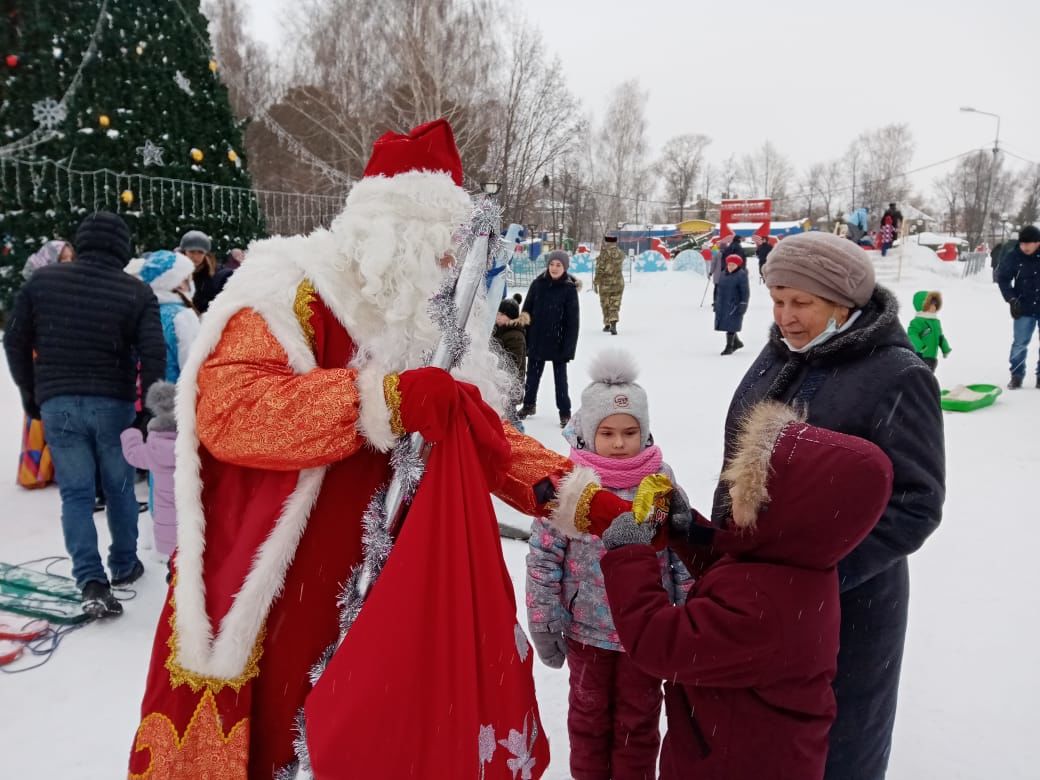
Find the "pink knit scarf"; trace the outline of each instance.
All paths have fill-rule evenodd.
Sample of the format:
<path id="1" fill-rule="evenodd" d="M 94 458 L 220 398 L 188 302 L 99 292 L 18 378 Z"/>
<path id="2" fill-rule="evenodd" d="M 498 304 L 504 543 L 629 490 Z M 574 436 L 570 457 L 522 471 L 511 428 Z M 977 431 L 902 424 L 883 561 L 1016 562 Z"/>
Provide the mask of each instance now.
<path id="1" fill-rule="evenodd" d="M 600 456 L 590 451 L 571 448 L 569 457 L 572 462 L 593 469 L 599 476 L 603 487 L 615 489 L 628 489 L 637 487 L 643 478 L 659 471 L 663 461 L 663 456 L 660 448 L 654 445 L 629 458 L 621 459 Z"/>

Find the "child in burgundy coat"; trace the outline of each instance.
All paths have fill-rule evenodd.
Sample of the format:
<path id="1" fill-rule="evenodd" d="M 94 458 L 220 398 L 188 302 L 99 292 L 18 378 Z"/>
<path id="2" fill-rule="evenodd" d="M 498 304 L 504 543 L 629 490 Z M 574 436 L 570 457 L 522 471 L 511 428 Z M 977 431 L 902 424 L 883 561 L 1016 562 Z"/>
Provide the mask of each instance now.
<path id="1" fill-rule="evenodd" d="M 668 729 L 661 752 L 660 778 L 709 780 L 818 780 L 824 776 L 829 730 L 837 709 L 831 686 L 836 670 L 840 622 L 837 563 L 872 530 L 891 495 L 892 467 L 886 455 L 870 441 L 807 425 L 790 407 L 770 402 L 754 407 L 723 476 L 731 485 L 732 515 L 725 529 L 710 528 L 702 517 L 673 501 L 669 538 L 649 521 L 637 525 L 631 513 L 618 516 L 601 536 L 608 551 L 601 563 L 615 626 L 633 662 L 664 680 Z M 669 542 L 692 570 L 703 569 L 682 608 L 675 608 L 661 584 L 654 546 Z"/>
<path id="2" fill-rule="evenodd" d="M 145 441 L 139 428 L 132 427 L 122 431 L 121 440 L 124 457 L 131 466 L 151 472 L 151 506 L 154 530 L 155 550 L 158 557 L 167 563 L 176 546 L 176 510 L 174 500 L 174 478 L 176 427 L 174 412 L 175 385 L 165 381 L 157 381 L 150 387 L 144 403 L 153 415 L 147 426 L 149 434 Z"/>

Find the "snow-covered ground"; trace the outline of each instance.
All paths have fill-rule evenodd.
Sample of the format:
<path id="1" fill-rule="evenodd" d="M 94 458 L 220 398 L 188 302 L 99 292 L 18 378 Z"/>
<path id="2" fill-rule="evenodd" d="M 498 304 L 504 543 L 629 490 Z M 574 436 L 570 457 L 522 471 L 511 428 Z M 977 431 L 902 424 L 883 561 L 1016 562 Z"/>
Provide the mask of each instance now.
<path id="1" fill-rule="evenodd" d="M 1040 393 L 1029 378 L 1026 390 L 1002 395 L 994 407 L 968 414 L 947 414 L 948 495 L 943 525 L 912 561 L 911 614 L 890 778 L 894 780 L 1016 779 L 1037 778 L 1040 746 L 1034 736 L 1040 688 L 1036 649 L 1040 638 L 1040 573 L 1035 564 L 1040 532 L 1034 483 L 1040 462 Z M 719 356 L 725 337 L 713 332 L 711 306 L 699 307 L 705 279 L 693 273 L 638 274 L 625 293 L 619 337 L 601 333 L 597 298 L 581 294 L 583 332 L 570 373 L 572 398 L 577 405 L 589 360 L 602 346 L 619 346 L 635 351 L 643 370 L 641 381 L 649 390 L 653 434 L 695 504 L 707 511 L 720 465 L 724 414 L 734 387 L 764 341 L 770 319 L 769 297 L 753 273 L 751 304 L 742 336 L 748 348 L 730 357 Z M 165 591 L 161 566 L 152 563 L 120 620 L 89 626 L 70 635 L 47 666 L 19 675 L 0 675 L 0 777 L 15 779 L 45 777 L 107 780 L 124 776 L 155 623 Z M 942 319 L 954 352 L 937 373 L 943 386 L 984 382 L 1005 385 L 1011 332 L 1009 315 L 986 271 L 971 280 L 956 278 L 957 269 L 917 254 L 904 265 L 902 280 L 891 283 L 902 303 L 904 323 L 911 317 L 911 298 L 915 290 L 941 288 L 946 298 Z M 0 486 L 0 560 L 15 563 L 64 553 L 59 522 L 59 496 L 55 488 L 30 493 L 17 488 L 10 479 Z M 550 734 L 554 758 L 545 778 L 567 778 L 566 672 L 535 664 L 542 718 Z M 13 478 L 21 417 L 17 394 L 5 371 L 0 368 L 0 463 L 5 458 Z M 564 452 L 554 407 L 551 372 L 545 372 L 537 416 L 529 420 L 528 433 Z M 525 543 L 503 540 L 504 553 L 522 606 Z M 498 503 L 501 521 L 522 527 L 527 521 Z M 108 544 L 103 522 L 99 534 Z"/>

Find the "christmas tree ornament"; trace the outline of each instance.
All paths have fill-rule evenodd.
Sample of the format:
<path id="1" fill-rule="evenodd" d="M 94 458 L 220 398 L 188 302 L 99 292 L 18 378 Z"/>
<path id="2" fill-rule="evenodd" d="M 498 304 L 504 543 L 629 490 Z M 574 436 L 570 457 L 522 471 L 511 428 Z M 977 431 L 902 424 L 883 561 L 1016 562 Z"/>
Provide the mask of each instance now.
<path id="1" fill-rule="evenodd" d="M 164 149 L 156 145 L 150 140 L 146 140 L 144 146 L 136 147 L 136 153 L 142 156 L 144 166 L 163 166 L 163 161 L 162 156 L 164 153 Z"/>
<path id="2" fill-rule="evenodd" d="M 120 198 L 123 203 L 128 206 L 132 204 L 134 200 L 134 194 L 131 190 L 127 189 L 121 193 Z"/>
<path id="3" fill-rule="evenodd" d="M 136 48 L 136 52 L 138 56 L 143 55 L 144 51 L 144 46 L 139 44 Z"/>
<path id="4" fill-rule="evenodd" d="M 65 120 L 67 115 L 67 110 L 65 105 L 51 98 L 45 98 L 33 104 L 33 118 L 42 129 L 49 130 L 53 130 Z"/>
<path id="5" fill-rule="evenodd" d="M 189 80 L 187 78 L 180 70 L 177 70 L 174 77 L 174 80 L 178 87 L 188 95 L 193 97 L 194 93 Z"/>
<path id="6" fill-rule="evenodd" d="M 211 59 L 209 62 L 209 69 L 212 73 L 216 73 L 218 69 L 218 64 L 215 60 Z"/>
<path id="7" fill-rule="evenodd" d="M 19 59 L 17 55 L 13 54 L 6 55 L 5 61 L 8 67 L 14 68 L 19 64 Z"/>
<path id="8" fill-rule="evenodd" d="M 200 149 L 196 148 L 192 148 L 190 151 L 190 156 L 196 163 L 200 163 L 204 158 L 204 153 Z"/>
<path id="9" fill-rule="evenodd" d="M 103 114 L 98 117 L 99 125 L 103 128 L 108 128 L 111 123 L 110 116 Z"/>
<path id="10" fill-rule="evenodd" d="M 235 163 L 239 160 L 237 153 L 233 149 L 229 149 L 227 153 L 227 157 L 230 162 Z"/>

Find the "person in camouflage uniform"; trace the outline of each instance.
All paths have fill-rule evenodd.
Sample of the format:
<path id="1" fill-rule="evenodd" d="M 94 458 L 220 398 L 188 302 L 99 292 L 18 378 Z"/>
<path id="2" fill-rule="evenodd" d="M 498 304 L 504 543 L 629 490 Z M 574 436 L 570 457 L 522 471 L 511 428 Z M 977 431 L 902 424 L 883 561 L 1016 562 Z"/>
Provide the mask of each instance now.
<path id="1" fill-rule="evenodd" d="M 617 236 L 607 235 L 604 239 L 604 246 L 596 258 L 593 282 L 593 291 L 599 295 L 603 315 L 604 331 L 616 335 L 622 296 L 624 291 L 625 284 L 622 267 L 626 256 L 617 245 Z"/>

